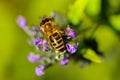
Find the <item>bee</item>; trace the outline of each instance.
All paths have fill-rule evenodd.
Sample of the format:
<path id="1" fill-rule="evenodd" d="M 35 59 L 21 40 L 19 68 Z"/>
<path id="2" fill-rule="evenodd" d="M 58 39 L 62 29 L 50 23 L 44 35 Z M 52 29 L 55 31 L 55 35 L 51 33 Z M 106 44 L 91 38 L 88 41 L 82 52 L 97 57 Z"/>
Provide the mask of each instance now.
<path id="1" fill-rule="evenodd" d="M 42 31 L 44 35 L 44 37 L 55 51 L 58 52 L 62 52 L 55 57 L 60 59 L 64 57 L 63 54 L 66 52 L 64 42 L 62 37 L 63 33 L 56 25 L 52 18 L 46 17 L 42 19 L 40 24 Z"/>

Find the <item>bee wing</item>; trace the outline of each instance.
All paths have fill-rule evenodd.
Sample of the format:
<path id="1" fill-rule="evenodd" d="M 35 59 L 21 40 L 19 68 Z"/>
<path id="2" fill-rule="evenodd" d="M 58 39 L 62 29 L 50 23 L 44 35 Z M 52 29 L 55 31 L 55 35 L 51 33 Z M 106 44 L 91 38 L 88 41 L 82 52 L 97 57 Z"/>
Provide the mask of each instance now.
<path id="1" fill-rule="evenodd" d="M 58 27 L 63 28 L 65 28 L 68 22 L 67 18 L 63 15 L 59 14 L 56 12 L 52 12 L 51 17 L 52 15 L 53 20 L 55 21 L 58 26 Z"/>

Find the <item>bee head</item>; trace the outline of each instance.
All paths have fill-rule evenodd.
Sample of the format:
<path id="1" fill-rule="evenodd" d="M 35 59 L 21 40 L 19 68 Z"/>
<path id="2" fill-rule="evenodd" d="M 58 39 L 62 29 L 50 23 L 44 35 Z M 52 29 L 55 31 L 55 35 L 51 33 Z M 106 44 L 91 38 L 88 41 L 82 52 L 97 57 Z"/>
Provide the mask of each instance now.
<path id="1" fill-rule="evenodd" d="M 44 32 L 47 31 L 45 32 L 52 30 L 53 24 L 52 18 L 44 17 L 41 21 L 40 27 L 41 26 L 42 27 L 42 31 Z"/>
<path id="2" fill-rule="evenodd" d="M 42 18 L 40 22 L 40 26 L 45 25 L 45 23 L 50 22 L 48 21 L 52 21 L 52 18 L 46 17 L 46 16 Z"/>

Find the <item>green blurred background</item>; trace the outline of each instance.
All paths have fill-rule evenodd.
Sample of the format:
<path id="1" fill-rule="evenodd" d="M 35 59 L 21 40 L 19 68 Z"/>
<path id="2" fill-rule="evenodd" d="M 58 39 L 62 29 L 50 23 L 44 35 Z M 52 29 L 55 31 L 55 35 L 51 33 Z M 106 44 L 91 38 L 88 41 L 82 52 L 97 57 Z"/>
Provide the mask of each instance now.
<path id="1" fill-rule="evenodd" d="M 120 0 L 78 0 L 81 2 L 74 8 L 70 12 L 70 6 L 74 4 L 76 0 L 0 0 L 0 80 L 120 80 Z M 51 11 L 56 11 L 70 18 L 73 23 L 77 21 L 74 21 L 78 18 L 82 20 L 86 20 L 86 18 L 81 16 L 88 16 L 87 21 L 89 22 L 85 22 L 88 24 L 82 24 L 83 28 L 90 25 L 95 23 L 95 22 L 107 22 L 104 24 L 101 23 L 99 28 L 95 31 L 94 36 L 98 43 L 98 49 L 102 52 L 104 53 L 104 57 L 105 57 L 104 61 L 100 64 L 94 63 L 90 64 L 88 67 L 84 68 L 79 68 L 80 64 L 78 62 L 77 64 L 71 61 L 68 66 L 64 67 L 62 67 L 59 63 L 50 68 L 46 70 L 45 75 L 41 77 L 37 77 L 35 74 L 35 68 L 38 64 L 37 63 L 33 64 L 32 64 L 27 60 L 27 56 L 29 52 L 34 50 L 33 47 L 29 46 L 26 40 L 30 37 L 16 24 L 16 19 L 18 15 L 23 15 L 26 19 L 28 23 L 28 25 L 32 25 L 34 24 L 39 25 L 39 18 L 45 15 L 50 15 Z M 79 13 L 80 10 L 80 16 L 77 16 L 72 13 L 77 12 Z M 87 36 L 92 32 L 90 31 L 89 31 L 84 34 Z M 67 14 L 73 14 L 71 19 L 71 17 Z M 107 17 L 107 21 L 106 21 L 106 17 Z M 109 24 L 105 24 L 108 23 L 109 21 Z M 93 21 L 93 23 L 90 22 Z M 91 21 L 88 20 L 90 19 Z"/>

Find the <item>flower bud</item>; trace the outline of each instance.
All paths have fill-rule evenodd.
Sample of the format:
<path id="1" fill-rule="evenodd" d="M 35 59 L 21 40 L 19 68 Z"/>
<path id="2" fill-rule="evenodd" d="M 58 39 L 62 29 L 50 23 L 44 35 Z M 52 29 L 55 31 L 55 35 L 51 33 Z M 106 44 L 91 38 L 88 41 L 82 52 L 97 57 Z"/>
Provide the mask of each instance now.
<path id="1" fill-rule="evenodd" d="M 45 66 L 43 65 L 36 67 L 35 72 L 37 76 L 41 76 L 45 74 L 44 73 Z"/>
<path id="2" fill-rule="evenodd" d="M 68 61 L 68 57 L 67 59 L 66 57 L 62 59 L 60 63 L 62 63 L 60 64 L 64 66 L 67 65 L 69 60 Z"/>
<path id="3" fill-rule="evenodd" d="M 28 60 L 33 63 L 34 62 L 39 62 L 40 60 L 40 56 L 37 54 L 30 53 L 28 56 Z"/>
<path id="4" fill-rule="evenodd" d="M 17 20 L 17 24 L 23 29 L 25 30 L 27 27 L 25 18 L 22 16 L 18 16 Z"/>

